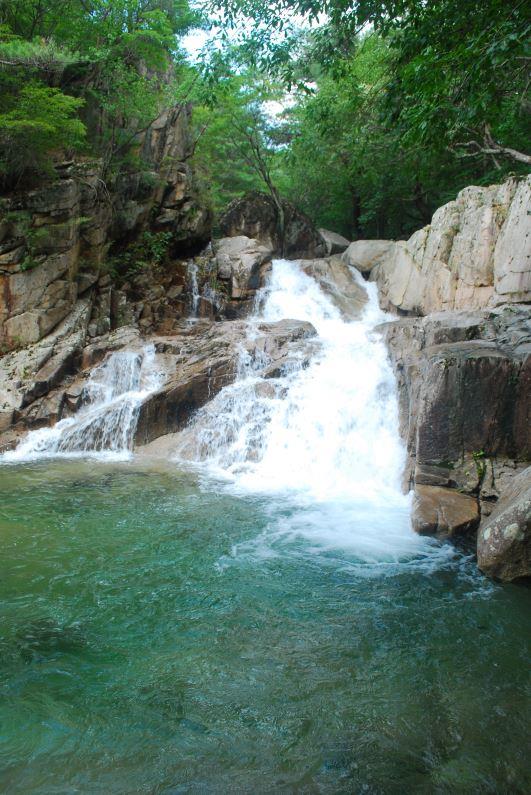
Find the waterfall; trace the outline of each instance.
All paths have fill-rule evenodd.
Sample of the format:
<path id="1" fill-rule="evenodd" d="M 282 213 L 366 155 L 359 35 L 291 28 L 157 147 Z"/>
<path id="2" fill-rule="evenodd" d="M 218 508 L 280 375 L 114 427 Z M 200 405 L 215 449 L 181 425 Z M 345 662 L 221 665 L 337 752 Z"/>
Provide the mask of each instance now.
<path id="1" fill-rule="evenodd" d="M 318 333 L 318 348 L 308 367 L 294 359 L 280 379 L 270 380 L 261 377 L 265 362 L 255 360 L 242 351 L 239 378 L 199 411 L 190 427 L 179 434 L 175 458 L 195 461 L 239 492 L 282 496 L 299 509 L 275 520 L 273 536 L 303 537 L 320 545 L 350 547 L 364 560 L 395 560 L 425 544 L 409 528 L 409 498 L 402 493 L 400 484 L 406 453 L 399 436 L 396 384 L 385 346 L 375 327 L 390 318 L 379 309 L 375 285 L 364 283 L 360 274 L 353 274 L 368 292 L 369 300 L 359 320 L 346 321 L 332 299 L 313 278 L 303 271 L 301 263 L 275 260 L 268 284 L 258 296 L 256 313 L 249 323 L 249 335 L 253 335 L 256 322 L 288 318 L 312 322 Z"/>
<path id="2" fill-rule="evenodd" d="M 241 355 L 239 378 L 199 412 L 191 427 L 182 434 L 178 453 L 187 458 L 206 460 L 212 468 L 237 479 L 240 484 L 259 490 L 295 489 L 305 491 L 317 498 L 349 496 L 358 493 L 368 499 L 387 493 L 397 494 L 404 461 L 404 449 L 398 434 L 396 387 L 384 344 L 373 328 L 388 317 L 379 310 L 374 285 L 368 284 L 369 300 L 360 321 L 345 321 L 330 297 L 296 262 L 276 260 L 269 283 L 258 299 L 258 308 L 249 325 L 249 334 L 253 335 L 255 322 L 290 318 L 312 322 L 318 333 L 320 346 L 309 367 L 303 368 L 294 361 L 286 374 L 275 383 L 260 376 L 266 362 L 253 360 L 246 351 Z"/>
<path id="3" fill-rule="evenodd" d="M 198 282 L 198 267 L 196 263 L 190 260 L 187 267 L 187 271 L 191 300 L 190 302 L 191 306 L 191 318 L 197 318 L 200 298 Z"/>
<path id="4" fill-rule="evenodd" d="M 111 353 L 107 359 L 93 370 L 82 392 L 83 407 L 73 416 L 63 419 L 54 426 L 30 432 L 15 450 L 4 454 L 4 460 L 11 461 L 60 456 L 81 456 L 94 455 L 107 458 L 122 459 L 130 456 L 140 406 L 147 396 L 158 388 L 161 379 L 155 364 L 155 348 L 150 344 L 137 351 L 119 351 Z"/>

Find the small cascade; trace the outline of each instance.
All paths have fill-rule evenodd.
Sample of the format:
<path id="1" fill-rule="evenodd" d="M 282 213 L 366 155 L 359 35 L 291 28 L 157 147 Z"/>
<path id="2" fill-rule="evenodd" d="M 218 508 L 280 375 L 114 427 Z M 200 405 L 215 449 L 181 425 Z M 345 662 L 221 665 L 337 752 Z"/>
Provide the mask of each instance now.
<path id="1" fill-rule="evenodd" d="M 111 353 L 107 359 L 93 370 L 82 394 L 83 406 L 74 416 L 63 419 L 53 427 L 40 429 L 29 433 L 16 449 L 5 454 L 4 460 L 25 460 L 45 457 L 68 456 L 94 456 L 119 459 L 130 457 L 139 409 L 142 403 L 160 384 L 160 373 L 156 370 L 154 345 L 150 344 L 137 351 L 119 351 Z"/>
<path id="2" fill-rule="evenodd" d="M 190 293 L 190 300 L 191 318 L 195 319 L 198 317 L 198 313 L 200 297 L 198 282 L 198 266 L 194 261 L 190 261 L 187 267 L 188 285 Z"/>

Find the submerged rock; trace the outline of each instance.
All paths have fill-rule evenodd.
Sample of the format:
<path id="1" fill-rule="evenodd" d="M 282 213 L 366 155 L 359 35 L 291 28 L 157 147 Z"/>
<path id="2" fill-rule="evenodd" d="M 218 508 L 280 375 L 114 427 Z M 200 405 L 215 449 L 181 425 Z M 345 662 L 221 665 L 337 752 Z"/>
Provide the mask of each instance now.
<path id="1" fill-rule="evenodd" d="M 504 491 L 492 514 L 484 520 L 478 534 L 477 547 L 478 565 L 483 572 L 497 579 L 508 581 L 531 576 L 531 467 L 527 467 L 524 471 L 514 477 L 508 488 Z"/>

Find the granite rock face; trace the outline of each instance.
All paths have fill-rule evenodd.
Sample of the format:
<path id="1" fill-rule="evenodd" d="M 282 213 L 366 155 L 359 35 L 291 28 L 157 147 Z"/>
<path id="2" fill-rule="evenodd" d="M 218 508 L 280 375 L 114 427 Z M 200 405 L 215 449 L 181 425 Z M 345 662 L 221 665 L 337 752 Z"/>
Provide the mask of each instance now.
<path id="1" fill-rule="evenodd" d="M 382 326 L 398 381 L 401 432 L 406 440 L 409 458 L 406 479 L 408 484 L 451 486 L 484 495 L 485 499 L 497 496 L 491 483 L 491 474 L 505 462 L 524 462 L 531 458 L 531 430 L 529 396 L 531 381 L 531 311 L 529 307 L 519 306 L 472 313 L 440 313 L 422 318 L 405 318 Z"/>
<path id="2" fill-rule="evenodd" d="M 398 381 L 400 427 L 407 446 L 408 462 L 404 476 L 404 486 L 415 490 L 412 526 L 419 532 L 446 538 L 472 531 L 495 509 L 496 502 L 531 459 L 531 411 L 529 397 L 531 389 L 531 308 L 524 305 L 512 305 L 476 312 L 441 312 L 421 318 L 404 318 L 382 326 Z"/>
<path id="3" fill-rule="evenodd" d="M 514 180 L 488 187 L 469 187 L 460 192 L 455 200 L 437 210 L 430 225 L 414 233 L 408 241 L 388 242 L 387 250 L 384 241 L 358 241 L 360 270 L 370 271 L 370 278 L 378 283 L 381 307 L 406 314 L 423 315 L 441 311 L 481 309 L 506 303 L 525 303 L 531 301 L 531 176 L 518 183 Z M 356 248 L 346 254 L 356 266 Z"/>

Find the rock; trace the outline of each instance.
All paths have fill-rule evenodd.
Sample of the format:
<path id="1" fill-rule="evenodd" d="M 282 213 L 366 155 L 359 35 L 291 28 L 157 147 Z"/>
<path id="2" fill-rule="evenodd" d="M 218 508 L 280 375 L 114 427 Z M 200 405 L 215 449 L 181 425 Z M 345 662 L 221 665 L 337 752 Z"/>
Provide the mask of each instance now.
<path id="1" fill-rule="evenodd" d="M 454 490 L 427 485 L 418 485 L 415 490 L 412 512 L 412 527 L 418 533 L 424 535 L 433 535 L 444 539 L 464 534 L 475 529 L 479 523 L 479 513 L 477 499 L 460 493 Z"/>
<path id="2" fill-rule="evenodd" d="M 371 278 L 378 283 L 381 304 L 383 308 L 421 316 L 442 310 L 481 309 L 507 302 L 529 302 L 531 295 L 531 219 L 529 213 L 531 201 L 531 176 L 518 185 L 514 180 L 488 187 L 469 187 L 460 192 L 455 200 L 437 210 L 430 225 L 414 233 L 408 241 L 400 241 L 383 251 L 379 263 L 371 268 Z"/>
<path id="3" fill-rule="evenodd" d="M 405 475 L 405 487 L 415 484 L 453 487 L 476 493 L 487 479 L 496 476 L 508 464 L 531 459 L 531 421 L 528 395 L 531 385 L 531 308 L 522 305 L 489 311 L 457 313 L 439 313 L 422 318 L 406 318 L 383 325 L 382 331 L 387 342 L 398 383 L 400 431 L 406 441 L 409 459 Z M 495 497 L 495 485 L 491 484 L 488 490 Z"/>
<path id="4" fill-rule="evenodd" d="M 349 247 L 349 241 L 345 238 L 337 233 L 321 228 L 318 231 L 323 241 L 325 248 L 325 255 L 329 256 L 342 253 Z"/>
<path id="5" fill-rule="evenodd" d="M 233 200 L 226 209 L 219 221 L 221 232 L 225 237 L 245 236 L 258 241 L 279 255 L 281 251 L 276 210 L 272 198 L 266 194 L 258 191 L 247 193 L 243 198 Z M 319 257 L 326 253 L 322 238 L 308 217 L 284 199 L 283 204 L 285 218 L 284 255 L 292 258 L 303 257 Z"/>
<path id="6" fill-rule="evenodd" d="M 221 239 L 215 242 L 214 247 L 218 278 L 229 283 L 229 291 L 231 299 L 241 299 L 248 296 L 250 291 L 254 291 L 260 287 L 260 266 L 271 258 L 272 251 L 271 247 L 261 244 L 256 240 L 243 236 L 236 236 Z"/>
<path id="7" fill-rule="evenodd" d="M 146 445 L 158 437 L 181 430 L 187 423 L 193 413 L 216 395 L 221 389 L 234 381 L 238 373 L 242 349 L 246 350 L 251 361 L 255 361 L 262 370 L 284 360 L 295 351 L 301 351 L 317 333 L 312 325 L 303 321 L 285 320 L 275 323 L 262 323 L 257 325 L 255 335 L 249 336 L 247 323 L 240 321 L 229 321 L 214 323 L 200 320 L 192 324 L 182 324 L 180 332 L 168 337 L 153 338 L 157 354 L 163 357 L 164 370 L 169 374 L 167 382 L 141 405 L 135 436 L 135 445 Z"/>
<path id="8" fill-rule="evenodd" d="M 364 276 L 368 276 L 374 268 L 391 255 L 395 244 L 394 241 L 382 240 L 357 240 L 350 244 L 343 255 L 343 259 L 346 264 L 359 270 Z"/>
<path id="9" fill-rule="evenodd" d="M 24 349 L 12 352 L 0 358 L 0 445 L 4 444 L 4 439 L 11 425 L 18 423 L 17 434 L 25 427 L 25 417 L 31 416 L 27 408 L 34 401 L 45 396 L 52 389 L 58 386 L 69 373 L 75 370 L 85 339 L 92 304 L 88 299 L 79 300 L 73 310 L 53 332 L 37 343 Z"/>
<path id="10" fill-rule="evenodd" d="M 358 283 L 350 270 L 340 257 L 335 257 L 324 259 L 301 260 L 300 263 L 306 273 L 316 279 L 320 286 L 331 298 L 333 302 L 340 310 L 345 319 L 358 319 L 369 298 L 363 285 Z"/>
<path id="11" fill-rule="evenodd" d="M 0 222 L 2 237 L 0 248 L 0 350 L 14 350 L 39 341 L 53 330 L 74 308 L 77 298 L 98 283 L 100 307 L 91 322 L 90 333 L 95 336 L 105 333 L 113 322 L 129 322 L 130 316 L 125 305 L 118 303 L 111 320 L 110 300 L 101 298 L 102 288 L 111 286 L 111 275 L 105 274 L 98 281 L 99 273 L 112 245 L 114 253 L 145 232 L 170 232 L 172 252 L 198 250 L 206 244 L 210 236 L 211 213 L 201 202 L 189 163 L 190 153 L 189 119 L 192 106 L 180 105 L 163 112 L 137 140 L 141 154 L 142 168 L 124 171 L 105 184 L 101 179 L 101 163 L 97 160 L 63 164 L 56 169 L 55 179 L 50 179 L 36 190 L 16 192 L 3 198 Z"/>
<path id="12" fill-rule="evenodd" d="M 496 242 L 493 261 L 494 277 L 494 303 L 516 302 L 531 301 L 531 180 L 527 179 L 520 184 L 510 205 L 507 217 Z"/>
<path id="13" fill-rule="evenodd" d="M 477 545 L 478 566 L 485 574 L 503 581 L 509 581 L 531 576 L 531 467 L 527 467 L 524 471 L 513 478 L 509 486 L 503 493 L 492 513 L 483 521 L 478 534 Z"/>

